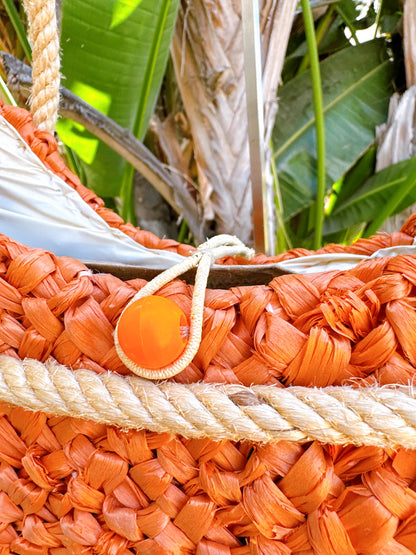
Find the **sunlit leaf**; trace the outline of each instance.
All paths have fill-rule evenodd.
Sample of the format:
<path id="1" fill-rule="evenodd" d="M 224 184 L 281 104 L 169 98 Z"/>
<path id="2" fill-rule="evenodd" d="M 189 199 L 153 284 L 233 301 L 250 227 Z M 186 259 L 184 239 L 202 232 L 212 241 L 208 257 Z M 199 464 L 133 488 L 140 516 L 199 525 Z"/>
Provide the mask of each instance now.
<path id="1" fill-rule="evenodd" d="M 128 18 L 136 8 L 142 0 L 117 0 L 114 5 L 111 24 L 111 28 L 113 28 L 120 24 Z"/>
<path id="2" fill-rule="evenodd" d="M 132 130 L 141 140 L 145 133 L 158 96 L 169 54 L 169 48 L 176 20 L 178 0 L 64 0 L 61 39 L 63 84 L 125 128 Z M 82 161 L 88 185 L 103 197 L 110 197 L 119 195 L 126 161 L 75 122 L 62 120 L 58 124 L 57 130 L 67 144 L 74 149 Z"/>

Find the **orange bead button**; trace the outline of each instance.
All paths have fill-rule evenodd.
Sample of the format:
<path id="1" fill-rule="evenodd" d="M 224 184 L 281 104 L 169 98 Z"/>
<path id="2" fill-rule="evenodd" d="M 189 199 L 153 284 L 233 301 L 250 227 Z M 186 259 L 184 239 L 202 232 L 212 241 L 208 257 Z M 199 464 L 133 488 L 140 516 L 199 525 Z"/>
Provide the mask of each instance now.
<path id="1" fill-rule="evenodd" d="M 190 327 L 183 311 L 172 300 L 159 296 L 146 296 L 136 301 L 126 308 L 122 314 L 118 323 L 117 335 L 119 344 L 125 355 L 140 367 L 152 369 L 162 368 L 174 362 L 184 351 L 187 341 L 187 333 Z"/>

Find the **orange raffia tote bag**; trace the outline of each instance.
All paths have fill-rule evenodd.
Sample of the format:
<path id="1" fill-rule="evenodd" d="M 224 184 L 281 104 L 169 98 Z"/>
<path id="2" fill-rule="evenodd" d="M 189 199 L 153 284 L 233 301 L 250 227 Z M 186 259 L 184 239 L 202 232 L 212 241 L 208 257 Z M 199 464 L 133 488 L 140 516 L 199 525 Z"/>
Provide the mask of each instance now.
<path id="1" fill-rule="evenodd" d="M 170 274 L 149 286 L 142 278 L 124 282 L 110 274 L 93 273 L 80 261 L 19 243 L 0 235 L 0 553 L 30 555 L 98 554 L 299 555 L 405 555 L 416 553 L 416 408 L 412 385 L 416 364 L 416 257 L 412 250 L 416 228 L 414 215 L 400 232 L 358 241 L 350 247 L 331 245 L 318 252 L 369 255 L 388 247 L 383 256 L 367 259 L 349 270 L 274 277 L 267 286 L 239 286 L 226 290 L 204 290 L 204 275 L 194 287 Z M 47 168 L 64 180 L 109 224 L 145 246 L 182 254 L 202 275 L 224 247 L 213 240 L 196 253 L 184 245 L 138 230 L 115 215 L 65 167 L 52 135 L 37 128 L 26 110 L 1 106 L 0 117 L 13 126 Z M 306 257 L 314 253 L 295 249 L 272 259 L 254 257 L 256 264 Z M 245 250 L 228 238 L 225 247 L 231 254 Z M 167 350 L 159 348 L 157 332 L 169 337 Z M 157 375 L 161 366 L 170 368 L 168 375 Z M 221 262 L 232 265 L 236 258 L 225 258 Z M 143 367 L 156 382 L 143 377 Z"/>

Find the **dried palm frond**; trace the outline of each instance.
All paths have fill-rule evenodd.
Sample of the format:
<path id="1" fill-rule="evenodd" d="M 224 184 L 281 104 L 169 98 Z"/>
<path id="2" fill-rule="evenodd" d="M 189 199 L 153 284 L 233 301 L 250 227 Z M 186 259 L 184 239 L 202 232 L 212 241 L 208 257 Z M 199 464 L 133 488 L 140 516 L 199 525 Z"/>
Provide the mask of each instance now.
<path id="1" fill-rule="evenodd" d="M 240 4 L 231 0 L 220 1 L 183 0 L 179 13 L 172 49 L 172 54 L 177 80 L 193 139 L 198 183 L 205 220 L 216 220 L 216 233 L 235 233 L 246 243 L 250 243 L 252 234 L 251 214 L 252 210 L 245 88 L 243 44 Z M 265 145 L 269 143 L 277 107 L 276 94 L 285 52 L 297 1 L 265 0 L 260 5 L 260 21 L 263 61 L 263 77 L 265 112 Z"/>

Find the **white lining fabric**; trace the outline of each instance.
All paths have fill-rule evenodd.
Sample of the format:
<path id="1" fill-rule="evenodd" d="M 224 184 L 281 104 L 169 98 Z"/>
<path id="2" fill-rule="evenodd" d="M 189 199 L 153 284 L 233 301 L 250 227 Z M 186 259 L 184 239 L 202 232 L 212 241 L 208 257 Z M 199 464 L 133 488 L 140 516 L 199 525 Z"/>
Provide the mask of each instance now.
<path id="1" fill-rule="evenodd" d="M 182 256 L 170 252 L 148 249 L 137 243 L 120 230 L 111 227 L 82 200 L 79 194 L 51 171 L 47 169 L 15 130 L 4 118 L 0 118 L 0 232 L 27 245 L 47 249 L 58 255 L 69 256 L 86 261 L 94 261 L 99 260 L 123 264 L 140 265 L 150 268 L 167 268 L 183 260 Z"/>

